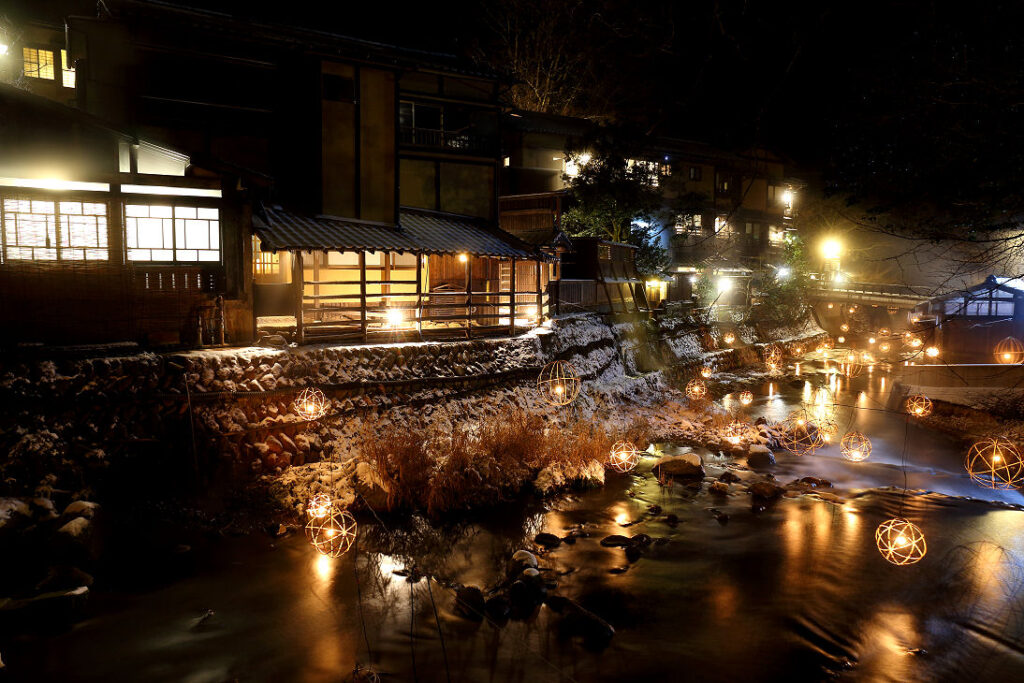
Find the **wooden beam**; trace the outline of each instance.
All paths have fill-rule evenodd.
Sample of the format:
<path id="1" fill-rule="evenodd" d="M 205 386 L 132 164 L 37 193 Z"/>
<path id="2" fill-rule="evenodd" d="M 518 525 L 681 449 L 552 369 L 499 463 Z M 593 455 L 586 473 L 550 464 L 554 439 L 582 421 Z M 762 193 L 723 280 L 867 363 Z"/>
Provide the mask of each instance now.
<path id="1" fill-rule="evenodd" d="M 292 260 L 293 269 L 293 273 L 292 277 L 293 295 L 294 304 L 296 308 L 295 312 L 296 324 L 296 340 L 299 345 L 304 344 L 304 329 L 303 316 L 304 294 L 304 282 L 303 253 L 300 251 L 296 251 Z"/>
<path id="2" fill-rule="evenodd" d="M 422 327 L 422 270 L 424 256 L 420 253 L 416 253 L 416 303 L 415 316 L 420 339 L 423 340 Z"/>
<path id="3" fill-rule="evenodd" d="M 466 294 L 466 334 L 468 340 L 472 335 L 472 321 L 470 316 L 472 315 L 472 274 L 473 254 L 466 254 L 465 290 Z"/>
<path id="4" fill-rule="evenodd" d="M 367 338 L 367 314 L 366 291 L 366 252 L 362 249 L 359 253 L 360 279 L 360 317 L 364 343 Z"/>
<path id="5" fill-rule="evenodd" d="M 511 258 L 511 264 L 510 287 L 510 304 L 509 308 L 510 314 L 509 335 L 514 337 L 515 331 L 516 295 L 517 287 L 516 275 L 517 265 L 516 258 Z"/>

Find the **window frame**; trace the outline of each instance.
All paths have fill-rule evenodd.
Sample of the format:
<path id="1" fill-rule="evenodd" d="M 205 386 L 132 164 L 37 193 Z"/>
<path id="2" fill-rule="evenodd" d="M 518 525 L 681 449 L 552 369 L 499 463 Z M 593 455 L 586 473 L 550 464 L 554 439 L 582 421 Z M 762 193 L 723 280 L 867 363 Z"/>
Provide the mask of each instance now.
<path id="1" fill-rule="evenodd" d="M 173 196 L 159 196 L 133 194 L 120 197 L 120 207 L 122 224 L 121 229 L 123 241 L 122 256 L 127 266 L 166 266 L 219 267 L 224 265 L 225 261 L 223 220 L 224 216 L 222 202 L 196 200 L 192 198 Z M 177 251 L 214 251 L 210 248 L 205 249 L 178 247 L 178 220 L 215 220 L 208 218 L 197 219 L 177 218 L 175 208 L 213 209 L 217 211 L 217 246 L 218 258 L 214 260 L 177 260 Z M 170 246 L 165 248 L 145 247 L 129 247 L 129 218 L 141 218 L 128 216 L 129 205 L 134 206 L 144 205 L 149 207 L 158 206 L 168 206 L 172 208 L 170 218 L 160 216 L 160 220 L 171 220 Z M 171 251 L 172 256 L 171 260 L 141 259 L 134 259 L 130 257 L 132 249 L 139 250 Z"/>
<path id="2" fill-rule="evenodd" d="M 32 78 L 37 80 L 50 81 L 56 82 L 56 74 L 57 68 L 55 50 L 47 46 L 40 46 L 24 45 L 22 48 L 22 74 L 27 78 Z M 35 66 L 34 73 L 30 73 L 27 67 L 29 63 L 28 56 L 29 51 L 35 51 Z M 49 54 L 49 63 L 44 65 L 40 57 L 44 53 Z M 42 69 L 46 66 L 50 67 L 50 77 L 41 74 Z"/>
<path id="3" fill-rule="evenodd" d="M 74 192 L 58 192 L 48 193 L 23 191 L 19 188 L 8 188 L 16 191 L 0 191 L 0 265 L 31 264 L 35 265 L 50 264 L 57 266 L 69 264 L 108 264 L 112 262 L 111 216 L 116 204 L 107 193 L 97 194 Z M 8 245 L 6 218 L 8 212 L 5 205 L 8 200 L 53 203 L 53 214 L 47 214 L 53 217 L 53 246 Z M 74 245 L 70 243 L 71 227 L 69 219 L 65 228 L 64 217 L 85 215 L 103 219 L 102 231 L 97 220 L 97 246 Z M 60 205 L 69 203 L 104 205 L 105 211 L 104 215 L 64 213 Z M 9 249 L 53 250 L 56 258 L 29 258 L 9 256 Z M 104 258 L 87 258 L 85 251 L 104 251 Z M 69 258 L 62 255 L 67 252 L 83 252 L 83 258 Z M 66 229 L 68 236 L 68 246 L 61 245 Z"/>

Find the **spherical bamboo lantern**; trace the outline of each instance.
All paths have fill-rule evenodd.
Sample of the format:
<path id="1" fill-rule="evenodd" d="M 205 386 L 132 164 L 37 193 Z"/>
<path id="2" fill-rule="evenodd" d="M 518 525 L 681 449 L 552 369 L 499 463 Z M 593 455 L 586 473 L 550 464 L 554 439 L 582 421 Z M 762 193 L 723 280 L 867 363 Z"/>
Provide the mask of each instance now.
<path id="1" fill-rule="evenodd" d="M 692 379 L 687 384 L 685 388 L 685 392 L 688 398 L 694 401 L 699 401 L 705 399 L 708 394 L 708 389 L 706 383 L 700 379 Z"/>
<path id="2" fill-rule="evenodd" d="M 741 444 L 749 429 L 749 425 L 741 421 L 734 421 L 723 429 L 723 438 L 732 445 L 737 446 Z"/>
<path id="3" fill-rule="evenodd" d="M 609 460 L 609 467 L 619 473 L 625 473 L 633 470 L 639 464 L 639 452 L 633 443 L 626 441 L 622 441 L 614 444 L 611 450 Z"/>
<path id="4" fill-rule="evenodd" d="M 805 350 L 803 346 L 798 344 L 793 346 L 791 352 L 792 356 L 799 356 L 804 354 Z"/>
<path id="5" fill-rule="evenodd" d="M 768 365 L 773 365 L 777 366 L 783 361 L 783 350 L 777 344 L 769 343 L 762 351 L 764 362 Z"/>
<path id="6" fill-rule="evenodd" d="M 840 451 L 843 457 L 854 462 L 860 462 L 867 459 L 870 455 L 872 451 L 872 446 L 870 440 L 863 433 L 856 431 L 852 431 L 845 434 L 842 439 L 840 445 Z"/>
<path id="7" fill-rule="evenodd" d="M 923 345 L 923 341 L 918 337 L 914 336 L 909 340 L 908 344 L 910 347 L 915 349 L 919 348 Z"/>
<path id="8" fill-rule="evenodd" d="M 933 407 L 932 401 L 926 396 L 919 394 L 908 396 L 906 403 L 906 411 L 912 416 L 921 418 L 926 417 L 932 413 Z"/>
<path id="9" fill-rule="evenodd" d="M 331 510 L 333 503 L 330 497 L 325 493 L 317 493 L 310 498 L 306 506 L 306 512 L 309 517 L 317 519 L 325 517 Z"/>
<path id="10" fill-rule="evenodd" d="M 840 325 L 840 330 L 844 332 L 848 332 L 850 328 L 848 324 L 844 323 Z"/>
<path id="11" fill-rule="evenodd" d="M 328 404 L 326 396 L 319 388 L 313 387 L 307 387 L 300 392 L 293 402 L 293 407 L 301 418 L 307 420 L 317 420 L 321 418 L 326 414 Z"/>
<path id="12" fill-rule="evenodd" d="M 827 308 L 829 309 L 833 309 L 834 307 L 834 303 L 830 302 L 827 303 Z"/>
<path id="13" fill-rule="evenodd" d="M 892 563 L 901 566 L 916 563 L 924 557 L 927 551 L 925 538 L 921 529 L 906 519 L 898 518 L 893 518 L 884 522 L 877 527 L 875 535 L 877 547 L 883 558 Z"/>
<path id="14" fill-rule="evenodd" d="M 1014 337 L 1009 336 L 997 343 L 994 350 L 995 359 L 998 364 L 1019 364 L 1024 363 L 1024 343 Z"/>
<path id="15" fill-rule="evenodd" d="M 835 347 L 835 342 L 830 336 L 826 335 L 823 339 L 821 343 L 825 348 L 830 350 Z"/>
<path id="16" fill-rule="evenodd" d="M 748 390 L 745 390 L 739 393 L 739 400 L 742 405 L 747 406 L 753 402 L 754 396 L 752 392 Z"/>
<path id="17" fill-rule="evenodd" d="M 355 519 L 347 510 L 333 509 L 321 518 L 311 518 L 305 528 L 306 536 L 309 541 L 320 554 L 332 557 L 338 557 L 346 552 L 351 548 L 355 541 L 357 526 Z"/>
<path id="18" fill-rule="evenodd" d="M 1018 448 L 1008 439 L 1001 437 L 990 437 L 973 444 L 968 451 L 965 460 L 965 467 L 972 480 L 986 488 L 1007 490 L 1024 486 L 1024 460 Z"/>
<path id="19" fill-rule="evenodd" d="M 888 337 L 892 334 L 890 328 L 887 327 L 883 327 L 878 330 L 878 337 Z"/>
<path id="20" fill-rule="evenodd" d="M 879 351 L 883 353 L 887 353 L 891 350 L 891 346 L 888 342 L 884 342 L 879 345 Z"/>
<path id="21" fill-rule="evenodd" d="M 790 414 L 780 425 L 779 442 L 781 446 L 795 455 L 800 456 L 812 454 L 825 444 L 819 431 L 801 410 Z"/>
<path id="22" fill-rule="evenodd" d="M 860 357 L 855 351 L 849 351 L 840 356 L 839 360 L 839 369 L 840 373 L 848 378 L 853 378 L 859 376 L 863 370 L 863 366 L 860 361 Z"/>
<path id="23" fill-rule="evenodd" d="M 852 314 L 853 313 L 856 311 L 856 306 L 852 306 L 848 308 L 848 313 Z"/>
<path id="24" fill-rule="evenodd" d="M 806 400 L 802 402 L 802 406 L 809 419 L 813 422 L 834 418 L 838 411 L 834 395 L 827 387 L 821 386 L 811 390 L 810 394 Z"/>
<path id="25" fill-rule="evenodd" d="M 925 355 L 930 358 L 937 358 L 940 354 L 940 349 L 936 346 L 930 346 L 925 349 Z"/>
<path id="26" fill-rule="evenodd" d="M 838 338 L 838 342 L 842 344 L 843 343 L 845 343 L 846 339 L 844 336 L 839 336 Z"/>
<path id="27" fill-rule="evenodd" d="M 734 333 L 728 332 L 723 336 L 723 340 L 726 344 L 730 344 L 730 345 L 734 343 L 736 339 Z"/>
<path id="28" fill-rule="evenodd" d="M 713 374 L 713 368 L 709 366 L 705 366 L 701 368 L 700 375 L 705 378 L 710 378 Z"/>
<path id="29" fill-rule="evenodd" d="M 832 443 L 839 430 L 839 425 L 834 419 L 828 418 L 822 418 L 811 421 L 812 426 L 817 429 L 823 445 Z"/>
<path id="30" fill-rule="evenodd" d="M 570 362 L 562 360 L 558 360 L 549 363 L 543 368 L 538 378 L 537 386 L 543 400 L 552 406 L 563 406 L 568 405 L 576 399 L 580 391 L 581 381 L 577 372 Z"/>

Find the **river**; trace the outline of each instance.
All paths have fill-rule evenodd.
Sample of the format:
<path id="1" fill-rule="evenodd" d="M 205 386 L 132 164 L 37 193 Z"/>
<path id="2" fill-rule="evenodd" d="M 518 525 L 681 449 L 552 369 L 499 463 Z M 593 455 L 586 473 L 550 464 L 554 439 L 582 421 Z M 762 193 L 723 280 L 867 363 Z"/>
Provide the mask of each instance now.
<path id="1" fill-rule="evenodd" d="M 184 563 L 122 554 L 124 575 L 157 577 L 122 590 L 95 590 L 89 616 L 64 633 L 27 636 L 5 645 L 3 653 L 14 681 L 188 681 L 348 681 L 356 663 L 373 667 L 384 681 L 610 681 L 659 680 L 746 681 L 843 679 L 863 681 L 1024 680 L 1024 513 L 1005 504 L 1023 503 L 1020 492 L 991 492 L 973 485 L 962 470 L 962 445 L 884 410 L 888 374 L 877 367 L 837 391 L 841 432 L 853 427 L 869 435 L 875 448 L 868 462 L 843 461 L 835 444 L 801 459 L 784 453 L 771 469 L 781 483 L 811 475 L 830 479 L 843 503 L 810 495 L 784 499 L 758 513 L 738 483 L 726 498 L 656 481 L 647 457 L 634 475 L 610 475 L 606 487 L 543 501 L 530 500 L 435 525 L 419 520 L 361 520 L 359 549 L 335 560 L 318 556 L 301 536 L 226 538 L 197 543 Z M 510 554 L 544 530 L 563 536 L 570 530 L 586 535 L 539 556 L 545 575 L 557 578 L 558 591 L 612 623 L 617 633 L 605 647 L 593 647 L 560 629 L 561 617 L 544 606 L 526 619 L 502 624 L 472 622 L 454 614 L 451 581 L 488 587 L 496 583 Z M 874 530 L 881 521 L 900 512 L 923 528 L 928 554 L 916 565 L 897 567 L 884 561 L 875 548 Z M 804 387 L 786 379 L 761 385 L 749 414 L 779 419 L 798 406 Z M 665 538 L 632 564 L 621 549 L 600 546 L 600 539 L 613 533 Z M 702 450 L 711 475 L 737 461 Z M 408 581 L 401 570 L 411 566 L 440 579 Z M 807 362 L 801 380 L 823 382 L 816 364 Z M 665 524 L 667 513 L 678 515 L 678 526 Z"/>

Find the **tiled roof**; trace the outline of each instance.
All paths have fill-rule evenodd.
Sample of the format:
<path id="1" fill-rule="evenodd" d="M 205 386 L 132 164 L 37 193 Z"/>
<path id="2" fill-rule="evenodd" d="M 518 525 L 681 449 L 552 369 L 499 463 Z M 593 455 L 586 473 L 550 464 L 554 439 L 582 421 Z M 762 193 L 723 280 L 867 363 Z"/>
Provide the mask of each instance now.
<path id="1" fill-rule="evenodd" d="M 471 218 L 411 209 L 401 209 L 399 226 L 323 216 L 311 216 L 293 212 L 277 207 L 265 207 L 262 215 L 255 214 L 253 218 L 254 227 L 264 250 L 376 250 L 431 253 L 467 253 L 476 255 L 515 258 L 538 258 L 538 254 L 512 236 L 489 227 Z"/>

